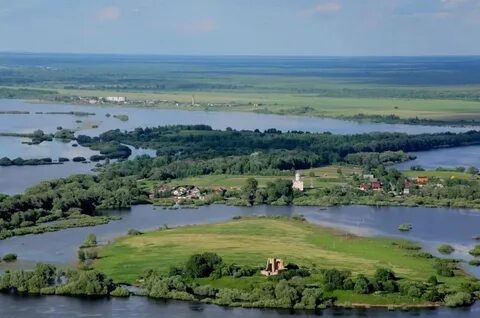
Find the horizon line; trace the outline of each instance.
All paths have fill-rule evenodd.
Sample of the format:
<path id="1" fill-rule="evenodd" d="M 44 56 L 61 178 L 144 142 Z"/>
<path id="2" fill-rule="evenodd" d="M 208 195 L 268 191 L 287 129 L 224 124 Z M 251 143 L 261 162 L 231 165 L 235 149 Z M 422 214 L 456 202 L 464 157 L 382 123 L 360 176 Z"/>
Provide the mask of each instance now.
<path id="1" fill-rule="evenodd" d="M 407 55 L 326 55 L 304 54 L 187 54 L 177 53 L 179 54 L 172 53 L 168 54 L 160 53 L 121 53 L 99 52 L 59 52 L 37 51 L 20 51 L 0 50 L 0 54 L 13 54 L 32 55 L 36 54 L 53 55 L 80 55 L 103 56 L 146 56 L 169 57 L 277 57 L 310 58 L 378 58 L 425 57 L 480 57 L 480 53 L 476 54 L 429 54 Z"/>

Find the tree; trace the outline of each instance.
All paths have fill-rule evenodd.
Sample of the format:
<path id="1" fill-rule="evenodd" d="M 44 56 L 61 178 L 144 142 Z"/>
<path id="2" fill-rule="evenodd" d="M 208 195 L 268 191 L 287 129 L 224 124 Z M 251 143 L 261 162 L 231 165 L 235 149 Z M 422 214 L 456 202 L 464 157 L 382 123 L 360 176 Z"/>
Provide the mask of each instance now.
<path id="1" fill-rule="evenodd" d="M 79 249 L 78 252 L 78 258 L 81 263 L 85 262 L 86 258 L 86 257 L 85 253 L 83 249 Z"/>
<path id="2" fill-rule="evenodd" d="M 359 275 L 355 280 L 354 291 L 359 294 L 367 294 L 371 293 L 373 288 L 369 281 L 367 277 L 363 275 Z"/>
<path id="3" fill-rule="evenodd" d="M 245 184 L 242 188 L 242 193 L 243 197 L 247 200 L 250 205 L 253 205 L 255 201 L 256 196 L 256 192 L 258 188 L 258 181 L 254 178 L 248 178 Z"/>
<path id="4" fill-rule="evenodd" d="M 216 254 L 207 252 L 202 254 L 195 254 L 190 257 L 187 262 L 185 266 L 185 274 L 187 277 L 196 278 L 208 277 L 214 270 L 217 266 L 222 264 L 222 258 Z"/>
<path id="5" fill-rule="evenodd" d="M 478 174 L 479 172 L 478 168 L 474 167 L 475 166 L 471 166 L 465 171 L 468 173 L 474 175 Z"/>
<path id="6" fill-rule="evenodd" d="M 343 289 L 344 285 L 344 281 L 349 277 L 350 277 L 351 273 L 347 271 L 340 271 L 336 269 L 327 269 L 324 273 L 325 287 L 330 291 L 341 289 Z"/>
<path id="7" fill-rule="evenodd" d="M 92 247 L 97 245 L 97 240 L 96 236 L 92 233 L 88 234 L 84 241 L 83 246 L 86 247 Z"/>
<path id="8" fill-rule="evenodd" d="M 275 295 L 278 301 L 280 301 L 283 306 L 288 307 L 293 307 L 293 306 L 296 302 L 298 298 L 297 292 L 295 288 L 289 285 L 289 284 L 286 280 L 282 280 L 276 285 L 275 290 Z"/>
<path id="9" fill-rule="evenodd" d="M 392 270 L 384 268 L 378 268 L 375 273 L 374 275 L 374 279 L 379 282 L 385 282 L 390 280 L 394 280 L 396 279 L 395 274 Z"/>

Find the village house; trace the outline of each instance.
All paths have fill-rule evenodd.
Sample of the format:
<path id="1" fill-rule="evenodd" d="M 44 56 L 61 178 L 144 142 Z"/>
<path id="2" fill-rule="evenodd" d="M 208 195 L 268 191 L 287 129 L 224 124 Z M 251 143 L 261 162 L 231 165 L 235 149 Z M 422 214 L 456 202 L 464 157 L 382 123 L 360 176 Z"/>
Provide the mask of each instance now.
<path id="1" fill-rule="evenodd" d="M 303 193 L 304 189 L 304 182 L 302 178 L 301 177 L 299 172 L 296 172 L 295 177 L 292 184 L 292 189 L 302 191 Z"/>
<path id="2" fill-rule="evenodd" d="M 103 99 L 107 102 L 118 103 L 126 103 L 127 101 L 127 97 L 123 96 L 108 96 L 110 97 L 106 97 Z"/>
<path id="3" fill-rule="evenodd" d="M 363 191 L 371 190 L 376 191 L 381 191 L 383 188 L 381 182 L 377 181 L 370 181 L 372 182 L 365 183 L 361 183 L 359 187 L 360 190 Z"/>
<path id="4" fill-rule="evenodd" d="M 171 193 L 176 199 L 200 199 L 201 197 L 201 192 L 199 188 L 194 186 L 180 186 L 175 188 L 174 188 Z"/>
<path id="5" fill-rule="evenodd" d="M 428 176 L 417 176 L 416 181 L 416 183 L 420 186 L 424 186 L 428 184 L 429 180 Z"/>
<path id="6" fill-rule="evenodd" d="M 361 183 L 359 187 L 360 190 L 362 191 L 366 191 L 370 189 L 370 187 L 369 183 Z"/>
<path id="7" fill-rule="evenodd" d="M 410 194 L 411 184 L 410 182 L 406 181 L 405 180 L 403 194 L 405 195 Z"/>
<path id="8" fill-rule="evenodd" d="M 273 258 L 269 258 L 266 265 L 265 269 L 261 271 L 261 274 L 267 276 L 274 276 L 279 274 L 286 269 L 284 265 L 284 263 L 282 259 Z"/>
<path id="9" fill-rule="evenodd" d="M 173 187 L 166 185 L 161 185 L 157 187 L 150 193 L 149 198 L 152 200 L 158 198 L 168 198 L 174 196 L 177 200 L 184 199 L 202 199 L 200 188 L 193 186 L 183 186 Z"/>
<path id="10" fill-rule="evenodd" d="M 381 191 L 383 188 L 381 182 L 377 181 L 372 181 L 371 183 L 370 181 L 370 185 L 372 189 L 372 190 L 377 191 Z"/>
<path id="11" fill-rule="evenodd" d="M 363 176 L 363 180 L 364 179 L 371 181 L 376 181 L 374 175 L 372 174 L 364 174 Z"/>

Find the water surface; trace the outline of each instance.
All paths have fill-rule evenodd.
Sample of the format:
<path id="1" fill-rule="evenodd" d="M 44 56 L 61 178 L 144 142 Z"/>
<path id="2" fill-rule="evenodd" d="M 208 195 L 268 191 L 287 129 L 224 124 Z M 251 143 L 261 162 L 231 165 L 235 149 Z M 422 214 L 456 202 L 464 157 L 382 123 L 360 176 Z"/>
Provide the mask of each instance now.
<path id="1" fill-rule="evenodd" d="M 251 130 L 258 129 L 263 130 L 271 128 L 275 128 L 283 131 L 296 130 L 314 132 L 324 132 L 328 131 L 335 134 L 354 134 L 380 131 L 385 132 L 401 132 L 411 134 L 443 132 L 447 131 L 456 132 L 461 132 L 480 128 L 479 126 L 467 127 L 436 126 L 395 124 L 349 121 L 335 119 L 312 117 L 230 112 L 189 111 L 178 109 L 165 109 L 119 106 L 52 104 L 47 103 L 35 104 L 25 102 L 18 100 L 0 100 L 0 111 L 30 111 L 29 115 L 19 114 L 0 114 L 0 132 L 31 132 L 36 129 L 41 129 L 47 132 L 54 132 L 57 126 L 78 130 L 83 134 L 94 136 L 111 129 L 131 130 L 138 127 L 152 127 L 179 124 L 207 124 L 216 129 L 223 129 L 230 127 L 238 130 L 245 129 Z M 95 116 L 85 116 L 34 114 L 39 111 L 62 112 L 84 112 L 95 113 Z M 129 120 L 124 122 L 112 117 L 120 114 L 129 115 Z M 83 120 L 80 124 L 75 120 Z M 93 129 L 92 125 L 99 125 Z M 111 117 L 105 117 L 109 113 Z"/>
<path id="2" fill-rule="evenodd" d="M 405 318 L 409 317 L 430 318 L 478 318 L 480 314 L 480 305 L 475 305 L 471 307 L 455 309 L 441 308 L 433 310 L 413 310 L 408 312 L 396 311 L 390 311 L 383 309 L 330 309 L 319 312 L 316 316 L 313 312 L 292 312 L 285 310 L 268 310 L 233 308 L 229 308 L 190 302 L 168 301 L 151 299 L 144 297 L 131 297 L 126 299 L 112 298 L 92 299 L 54 296 L 38 297 L 32 296 L 26 297 L 11 295 L 0 294 L 0 314 L 2 318 L 32 318 L 69 317 L 73 318 L 88 317 L 111 318 L 152 317 L 181 318 L 188 318 L 192 317 L 199 318 L 264 318 L 303 317 L 307 318 L 320 317 L 327 318 L 342 317 L 358 318 L 362 317 L 383 318 Z"/>
<path id="3" fill-rule="evenodd" d="M 447 243 L 455 246 L 456 252 L 450 256 L 467 260 L 472 259 L 467 252 L 477 244 L 473 237 L 480 234 L 480 212 L 472 210 L 437 208 L 423 208 L 348 206 L 326 208 L 312 207 L 277 207 L 273 206 L 239 207 L 220 205 L 203 206 L 198 209 L 167 210 L 149 205 L 139 205 L 125 210 L 116 210 L 105 212 L 110 215 L 119 215 L 123 219 L 94 227 L 68 229 L 56 232 L 14 237 L 0 241 L 0 255 L 12 252 L 17 253 L 20 260 L 30 264 L 37 261 L 51 263 L 67 264 L 75 261 L 77 249 L 89 233 L 95 233 L 100 242 L 104 243 L 121 235 L 126 235 L 128 229 L 150 230 L 165 226 L 172 227 L 191 224 L 206 224 L 226 221 L 235 216 L 264 215 L 275 215 L 288 216 L 301 213 L 312 223 L 343 230 L 362 236 L 379 236 L 401 238 L 419 242 L 425 249 L 433 254 L 440 256 L 436 250 L 439 245 Z M 403 223 L 411 223 L 413 228 L 409 233 L 401 232 L 396 228 Z M 470 272 L 480 277 L 480 268 L 465 265 Z"/>

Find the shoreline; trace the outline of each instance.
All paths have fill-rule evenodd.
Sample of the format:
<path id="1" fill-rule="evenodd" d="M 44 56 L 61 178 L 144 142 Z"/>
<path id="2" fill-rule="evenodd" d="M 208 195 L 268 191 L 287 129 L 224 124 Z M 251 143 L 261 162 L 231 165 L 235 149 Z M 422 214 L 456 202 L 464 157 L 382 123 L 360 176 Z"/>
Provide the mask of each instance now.
<path id="1" fill-rule="evenodd" d="M 150 109 L 167 110 L 177 110 L 199 112 L 232 112 L 271 115 L 307 118 L 329 119 L 350 122 L 361 123 L 399 125 L 422 126 L 442 127 L 463 128 L 472 128 L 473 131 L 480 126 L 480 120 L 467 121 L 466 119 L 458 120 L 438 120 L 427 118 L 405 118 L 394 115 L 367 115 L 360 113 L 353 115 L 321 115 L 313 113 L 296 113 L 294 108 L 291 113 L 286 111 L 265 109 L 250 110 L 246 109 L 233 109 L 227 106 L 219 108 L 212 106 L 178 106 L 166 103 L 159 105 L 146 105 L 143 103 L 128 103 L 122 104 L 112 103 L 92 104 L 80 103 L 73 101 L 61 101 L 46 99 L 1 98 L 5 100 L 20 100 L 27 103 L 36 104 L 44 104 L 48 103 L 60 105 L 69 105 L 95 107 L 116 107 L 120 108 L 124 107 Z M 397 116 L 393 120 L 388 116 Z"/>

